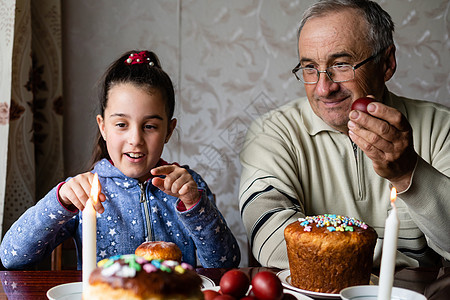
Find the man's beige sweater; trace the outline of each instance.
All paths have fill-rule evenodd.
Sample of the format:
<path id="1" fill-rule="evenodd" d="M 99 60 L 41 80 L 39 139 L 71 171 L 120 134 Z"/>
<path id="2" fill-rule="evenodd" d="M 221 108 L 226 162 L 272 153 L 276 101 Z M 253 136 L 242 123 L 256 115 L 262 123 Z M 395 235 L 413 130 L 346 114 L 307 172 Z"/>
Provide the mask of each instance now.
<path id="1" fill-rule="evenodd" d="M 289 268 L 284 237 L 284 227 L 305 215 L 314 215 L 328 213 L 344 215 L 360 219 L 375 228 L 379 236 L 374 256 L 374 265 L 378 265 L 380 261 L 385 222 L 390 208 L 390 183 L 376 174 L 369 158 L 359 149 L 354 152 L 353 145 L 348 136 L 331 128 L 316 115 L 315 116 L 306 98 L 294 101 L 271 112 L 256 120 L 249 129 L 241 155 L 242 172 L 240 187 L 240 211 L 255 258 L 264 266 Z M 398 244 L 397 265 L 413 266 L 435 264 L 437 257 L 435 251 L 445 258 L 450 260 L 450 109 L 434 103 L 405 99 L 388 92 L 383 102 L 401 111 L 408 119 L 413 129 L 414 147 L 420 157 L 416 164 L 411 184 L 407 190 L 399 194 L 396 203 L 399 211 L 400 225 Z"/>

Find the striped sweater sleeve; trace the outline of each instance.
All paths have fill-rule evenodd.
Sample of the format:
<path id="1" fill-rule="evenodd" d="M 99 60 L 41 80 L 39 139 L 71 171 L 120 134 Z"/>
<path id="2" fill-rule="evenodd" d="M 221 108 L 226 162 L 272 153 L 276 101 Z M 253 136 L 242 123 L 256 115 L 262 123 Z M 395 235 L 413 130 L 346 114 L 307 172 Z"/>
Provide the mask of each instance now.
<path id="1" fill-rule="evenodd" d="M 241 217 L 245 226 L 254 257 L 264 266 L 275 267 L 284 269 L 288 267 L 287 251 L 284 236 L 284 228 L 304 215 L 301 197 L 301 188 L 298 183 L 296 166 L 292 165 L 295 160 L 289 159 L 292 150 L 285 141 L 284 137 L 277 132 L 276 128 L 263 128 L 261 123 L 256 122 L 249 128 L 246 139 L 246 143 L 240 157 L 242 166 L 241 182 L 239 195 L 240 201 L 239 205 Z"/>

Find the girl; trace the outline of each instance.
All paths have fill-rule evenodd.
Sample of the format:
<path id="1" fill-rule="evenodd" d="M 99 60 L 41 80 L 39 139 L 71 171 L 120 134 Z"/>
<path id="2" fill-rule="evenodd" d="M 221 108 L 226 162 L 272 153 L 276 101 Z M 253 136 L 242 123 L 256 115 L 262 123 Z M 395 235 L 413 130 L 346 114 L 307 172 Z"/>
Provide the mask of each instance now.
<path id="1" fill-rule="evenodd" d="M 110 256 L 133 253 L 138 246 L 145 241 L 156 240 L 175 242 L 183 252 L 183 261 L 195 266 L 197 258 L 203 267 L 237 267 L 240 261 L 240 253 L 238 245 L 223 217 L 216 207 L 213 195 L 201 177 L 187 166 L 169 164 L 160 158 L 165 144 L 169 141 L 177 122 L 173 118 L 175 99 L 173 85 L 168 75 L 162 70 L 157 56 L 151 51 L 131 51 L 126 53 L 110 66 L 104 76 L 100 98 L 101 113 L 97 117 L 99 133 L 93 156 L 95 165 L 92 171 L 77 175 L 58 185 L 34 206 L 28 209 L 12 226 L 6 234 L 0 247 L 1 259 L 5 268 L 23 268 L 35 263 L 52 252 L 54 248 L 68 238 L 73 237 L 77 246 L 78 268 L 81 269 L 82 231 L 83 210 L 90 192 L 93 173 L 98 173 L 102 188 L 97 205 L 97 261 Z"/>

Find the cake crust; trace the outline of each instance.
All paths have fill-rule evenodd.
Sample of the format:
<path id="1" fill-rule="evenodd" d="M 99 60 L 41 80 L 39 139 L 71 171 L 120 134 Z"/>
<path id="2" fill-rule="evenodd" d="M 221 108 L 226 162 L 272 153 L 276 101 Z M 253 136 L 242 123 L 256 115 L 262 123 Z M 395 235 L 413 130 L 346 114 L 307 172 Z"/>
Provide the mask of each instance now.
<path id="1" fill-rule="evenodd" d="M 167 260 L 172 260 L 177 261 L 181 263 L 182 253 L 180 249 L 176 244 L 172 242 L 158 241 L 148 241 L 150 242 L 145 242 L 136 248 L 135 253 L 137 255 L 143 257 L 148 260 L 158 259 Z"/>
<path id="2" fill-rule="evenodd" d="M 343 231 L 336 230 L 337 226 L 325 226 L 317 227 L 314 221 L 305 223 L 305 218 L 287 226 L 285 230 L 285 237 L 291 277 L 291 284 L 296 287 L 310 291 L 326 293 L 337 293 L 344 288 L 351 286 L 369 284 L 373 260 L 373 253 L 377 238 L 377 234 L 373 228 L 362 223 L 364 226 L 349 225 L 343 227 Z"/>

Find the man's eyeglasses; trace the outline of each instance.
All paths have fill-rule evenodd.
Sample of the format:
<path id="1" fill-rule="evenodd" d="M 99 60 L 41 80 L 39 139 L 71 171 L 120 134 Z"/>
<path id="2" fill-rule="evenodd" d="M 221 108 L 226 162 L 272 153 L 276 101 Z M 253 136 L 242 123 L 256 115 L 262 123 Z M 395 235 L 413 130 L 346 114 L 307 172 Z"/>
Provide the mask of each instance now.
<path id="1" fill-rule="evenodd" d="M 353 66 L 349 64 L 344 63 L 332 66 L 327 68 L 323 71 L 319 71 L 317 68 L 311 67 L 302 67 L 300 62 L 292 71 L 298 81 L 300 81 L 306 84 L 316 84 L 319 80 L 320 73 L 326 73 L 330 80 L 336 83 L 344 82 L 352 80 L 355 78 L 355 70 L 372 60 L 379 55 L 383 51 L 380 51 L 359 63 Z"/>

